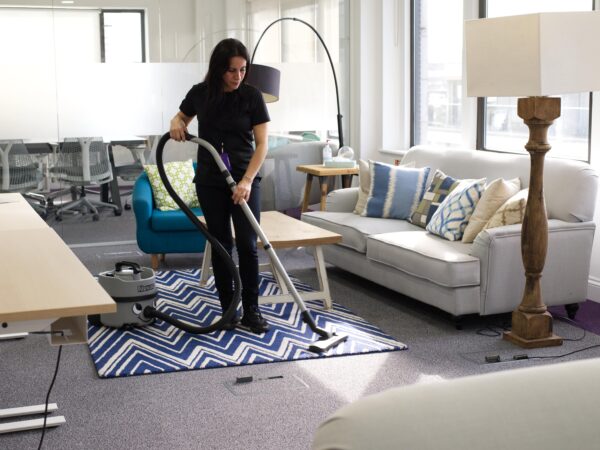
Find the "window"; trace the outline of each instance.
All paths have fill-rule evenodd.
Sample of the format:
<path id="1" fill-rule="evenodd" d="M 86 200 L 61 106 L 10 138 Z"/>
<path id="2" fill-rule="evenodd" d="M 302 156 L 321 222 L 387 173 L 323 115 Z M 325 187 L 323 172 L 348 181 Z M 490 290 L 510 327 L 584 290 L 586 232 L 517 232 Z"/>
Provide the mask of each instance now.
<path id="1" fill-rule="evenodd" d="M 527 153 L 524 147 L 529 135 L 529 130 L 517 114 L 517 98 L 499 97 L 489 97 L 479 101 L 478 116 L 482 125 L 478 133 L 478 148 L 497 151 L 517 153 Z M 589 161 L 589 149 L 591 93 L 561 95 L 561 115 L 549 129 L 549 140 L 552 146 L 549 156 L 560 157 Z M 488 0 L 481 2 L 480 17 L 495 17 L 542 12 L 575 11 L 593 11 L 593 0 Z"/>
<path id="2" fill-rule="evenodd" d="M 424 144 L 432 144 L 454 146 L 460 145 L 462 141 L 461 109 L 462 89 L 462 48 L 463 0 L 413 0 L 412 5 L 412 42 L 412 115 L 411 126 L 412 130 L 411 145 Z"/>
<path id="3" fill-rule="evenodd" d="M 279 101 L 269 105 L 271 120 L 269 127 L 270 133 L 287 135 L 292 134 L 300 136 L 305 132 L 316 134 L 321 140 L 338 138 L 336 92 L 330 62 L 324 49 L 314 32 L 302 23 L 286 20 L 271 26 L 261 40 L 254 62 L 274 66 L 281 70 L 280 95 Z M 341 102 L 348 98 L 348 72 L 349 60 L 343 50 L 348 44 L 347 25 L 343 23 L 349 19 L 345 14 L 346 2 L 337 0 L 248 0 L 247 28 L 253 32 L 248 39 L 248 48 L 252 52 L 260 35 L 277 18 L 297 18 L 309 24 L 317 30 L 327 46 L 335 68 Z M 343 112 L 345 106 L 342 102 L 344 138 L 348 140 L 348 115 Z"/>
<path id="4" fill-rule="evenodd" d="M 101 27 L 101 61 L 109 63 L 115 62 L 126 63 L 145 62 L 144 11 L 120 10 L 103 10 L 100 15 Z"/>

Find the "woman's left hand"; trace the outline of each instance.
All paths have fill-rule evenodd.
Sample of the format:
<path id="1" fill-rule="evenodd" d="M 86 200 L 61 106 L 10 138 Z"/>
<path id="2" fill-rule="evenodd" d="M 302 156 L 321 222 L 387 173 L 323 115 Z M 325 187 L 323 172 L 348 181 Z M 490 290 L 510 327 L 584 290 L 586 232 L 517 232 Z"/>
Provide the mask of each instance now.
<path id="1" fill-rule="evenodd" d="M 238 204 L 242 199 L 248 201 L 250 196 L 251 190 L 251 182 L 244 177 L 237 185 L 232 197 L 234 204 Z"/>

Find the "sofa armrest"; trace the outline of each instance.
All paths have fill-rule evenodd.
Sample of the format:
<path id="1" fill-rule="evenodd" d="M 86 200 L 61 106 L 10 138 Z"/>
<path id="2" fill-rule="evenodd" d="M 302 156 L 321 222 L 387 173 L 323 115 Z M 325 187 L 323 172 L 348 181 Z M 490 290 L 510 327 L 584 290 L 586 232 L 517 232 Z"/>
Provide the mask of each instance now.
<path id="1" fill-rule="evenodd" d="M 154 205 L 152 189 L 147 175 L 144 173 L 139 176 L 134 185 L 132 196 L 133 210 L 138 224 L 144 224 L 148 223 L 152 215 Z"/>
<path id="2" fill-rule="evenodd" d="M 572 223 L 553 219 L 548 221 L 548 248 L 541 281 L 543 302 L 549 306 L 581 302 L 586 299 L 587 294 L 591 255 L 595 226 L 595 222 L 584 222 Z M 485 315 L 509 312 L 513 310 L 519 305 L 522 298 L 525 282 L 524 270 L 521 254 L 521 224 L 517 224 L 485 230 L 478 235 L 474 241 L 470 253 L 480 259 L 481 302 L 480 307 L 480 314 Z"/>
<path id="3" fill-rule="evenodd" d="M 352 212 L 355 208 L 358 197 L 358 187 L 352 187 L 348 188 L 338 189 L 328 193 L 326 200 L 326 210 L 330 212 Z"/>

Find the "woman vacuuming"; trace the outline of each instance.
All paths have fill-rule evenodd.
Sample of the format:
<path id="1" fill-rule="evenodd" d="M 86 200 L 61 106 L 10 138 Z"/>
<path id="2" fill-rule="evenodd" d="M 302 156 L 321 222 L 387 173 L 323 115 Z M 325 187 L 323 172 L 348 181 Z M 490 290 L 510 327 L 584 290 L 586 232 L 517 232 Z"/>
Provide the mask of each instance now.
<path id="1" fill-rule="evenodd" d="M 217 238 L 230 255 L 233 249 L 232 222 L 235 229 L 235 238 L 242 284 L 242 300 L 243 314 L 240 324 L 255 333 L 263 333 L 269 330 L 269 325 L 260 312 L 258 304 L 258 273 L 257 236 L 238 204 L 242 198 L 246 201 L 256 219 L 260 222 L 260 179 L 258 173 L 267 153 L 267 124 L 270 120 L 267 108 L 260 92 L 255 88 L 244 83 L 249 58 L 247 48 L 237 39 L 223 39 L 213 50 L 204 81 L 193 86 L 185 97 L 170 124 L 170 138 L 179 141 L 186 141 L 187 126 L 196 115 L 198 122 L 198 136 L 211 144 L 222 153 L 222 157 L 237 185 L 233 195 L 209 152 L 199 147 L 197 159 L 197 168 L 194 180 L 197 194 L 209 232 Z M 233 280 L 223 261 L 217 255 L 213 255 L 212 262 L 215 281 L 223 311 L 227 310 L 232 300 L 233 292 Z M 224 329 L 234 329 L 240 322 L 240 316 L 236 315 Z"/>

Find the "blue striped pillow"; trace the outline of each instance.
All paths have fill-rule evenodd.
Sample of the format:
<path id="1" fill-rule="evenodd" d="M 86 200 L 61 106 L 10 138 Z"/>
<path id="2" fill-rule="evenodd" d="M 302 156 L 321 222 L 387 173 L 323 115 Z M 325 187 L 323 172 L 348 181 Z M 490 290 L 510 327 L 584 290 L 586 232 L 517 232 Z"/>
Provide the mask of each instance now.
<path id="1" fill-rule="evenodd" d="M 373 161 L 369 161 L 370 166 L 371 182 L 369 196 L 362 216 L 401 219 L 408 219 L 419 203 L 424 193 L 425 185 L 430 169 L 429 167 L 421 168 L 410 168 L 382 163 Z"/>

